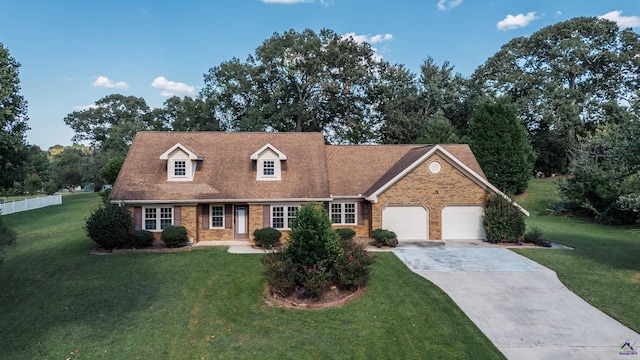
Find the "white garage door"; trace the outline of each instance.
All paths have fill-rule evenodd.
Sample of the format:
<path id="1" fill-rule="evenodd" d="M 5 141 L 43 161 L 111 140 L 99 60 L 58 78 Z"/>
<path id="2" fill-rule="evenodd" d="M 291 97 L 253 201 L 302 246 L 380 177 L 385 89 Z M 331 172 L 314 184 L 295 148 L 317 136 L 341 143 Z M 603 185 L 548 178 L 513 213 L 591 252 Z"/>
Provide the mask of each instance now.
<path id="1" fill-rule="evenodd" d="M 482 223 L 483 217 L 483 206 L 447 206 L 442 211 L 442 236 L 443 240 L 465 240 L 484 239 L 484 231 Z"/>
<path id="2" fill-rule="evenodd" d="M 390 230 L 396 233 L 398 240 L 403 241 L 428 240 L 428 210 L 421 206 L 389 206 L 382 210 L 382 225 L 384 229 Z"/>

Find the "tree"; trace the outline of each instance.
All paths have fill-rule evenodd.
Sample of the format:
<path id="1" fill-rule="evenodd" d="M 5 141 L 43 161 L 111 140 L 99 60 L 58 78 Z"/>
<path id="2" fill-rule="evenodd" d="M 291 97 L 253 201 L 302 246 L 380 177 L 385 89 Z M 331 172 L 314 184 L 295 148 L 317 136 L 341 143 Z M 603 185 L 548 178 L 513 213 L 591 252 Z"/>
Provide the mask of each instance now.
<path id="1" fill-rule="evenodd" d="M 19 63 L 11 56 L 7 48 L 0 42 L 0 189 L 13 187 L 15 182 L 21 182 L 24 175 L 23 167 L 24 163 L 25 139 L 25 134 L 28 129 L 27 103 L 20 94 Z"/>
<path id="2" fill-rule="evenodd" d="M 543 28 L 529 37 L 515 38 L 502 46 L 501 50 L 475 71 L 473 77 L 478 86 L 491 95 L 506 95 L 518 106 L 518 115 L 526 126 L 538 157 L 535 169 L 548 173 L 564 172 L 570 158 L 570 150 L 575 147 L 579 136 L 585 136 L 593 131 L 597 125 L 610 121 L 617 121 L 617 115 L 625 112 L 637 99 L 637 89 L 640 79 L 640 42 L 638 34 L 629 29 L 620 30 L 614 22 L 602 19 L 580 17 Z"/>
<path id="3" fill-rule="evenodd" d="M 163 108 L 154 109 L 153 114 L 158 124 L 162 123 L 166 127 L 174 131 L 220 131 L 220 124 L 214 115 L 215 110 L 211 100 L 204 100 L 200 98 L 194 99 L 186 96 L 182 99 L 176 96 L 166 99 Z"/>
<path id="4" fill-rule="evenodd" d="M 125 158 L 124 156 L 120 156 L 109 159 L 102 169 L 101 173 L 101 177 L 103 181 L 107 184 L 114 184 L 117 177 L 122 166 L 124 162 Z"/>
<path id="5" fill-rule="evenodd" d="M 637 155 L 640 151 L 640 123 L 636 117 L 619 124 L 610 123 L 600 126 L 595 132 L 582 140 L 580 145 L 573 152 L 575 157 L 571 167 L 571 176 L 560 183 L 561 196 L 568 206 L 576 212 L 594 216 L 598 222 L 611 224 L 630 223 L 636 220 L 640 220 L 638 201 L 640 197 L 640 159 Z"/>
<path id="6" fill-rule="evenodd" d="M 200 96 L 216 104 L 216 112 L 226 129 L 241 131 L 258 131 L 273 130 L 282 132 L 325 131 L 330 141 L 356 143 L 371 141 L 375 136 L 376 118 L 370 114 L 375 103 L 371 96 L 373 85 L 378 79 L 379 70 L 384 62 L 376 58 L 369 44 L 356 42 L 352 37 L 344 38 L 329 30 L 321 30 L 319 34 L 308 29 L 300 33 L 290 30 L 282 34 L 276 33 L 243 62 L 235 58 L 209 70 L 205 77 L 205 85 Z"/>
<path id="7" fill-rule="evenodd" d="M 428 118 L 425 124 L 425 128 L 422 136 L 415 140 L 415 143 L 424 144 L 460 143 L 460 139 L 456 136 L 456 129 L 444 115 L 441 109 L 436 112 L 436 113 Z"/>
<path id="8" fill-rule="evenodd" d="M 477 106 L 470 121 L 468 137 L 469 144 L 486 176 L 491 183 L 505 193 L 512 194 L 517 194 L 526 190 L 529 180 L 532 175 L 535 156 L 527 136 L 526 130 L 517 117 L 517 109 L 512 104 L 508 103 L 508 99 L 503 98 L 496 101 L 484 101 Z"/>
<path id="9" fill-rule="evenodd" d="M 54 183 L 56 188 L 65 187 L 72 191 L 77 186 L 82 184 L 85 180 L 85 178 L 89 172 L 91 153 L 90 149 L 81 145 L 75 145 L 70 147 L 66 147 L 64 151 L 52 158 L 51 165 L 51 178 Z"/>
<path id="10" fill-rule="evenodd" d="M 92 108 L 73 112 L 66 116 L 64 122 L 76 132 L 72 139 L 75 142 L 88 141 L 93 148 L 109 155 L 125 155 L 137 131 L 148 130 L 162 130 L 162 124 L 158 123 L 151 114 L 151 110 L 143 98 L 113 94 L 97 100 Z"/>

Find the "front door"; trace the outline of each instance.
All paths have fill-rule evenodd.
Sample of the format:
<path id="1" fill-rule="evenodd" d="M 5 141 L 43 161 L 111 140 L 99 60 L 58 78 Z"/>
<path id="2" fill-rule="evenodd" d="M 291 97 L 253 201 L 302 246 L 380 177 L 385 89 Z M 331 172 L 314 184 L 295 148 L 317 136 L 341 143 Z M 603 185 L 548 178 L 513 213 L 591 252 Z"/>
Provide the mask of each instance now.
<path id="1" fill-rule="evenodd" d="M 247 214 L 248 210 L 247 206 L 239 206 L 235 205 L 234 228 L 234 239 L 248 239 L 247 222 L 248 217 Z"/>

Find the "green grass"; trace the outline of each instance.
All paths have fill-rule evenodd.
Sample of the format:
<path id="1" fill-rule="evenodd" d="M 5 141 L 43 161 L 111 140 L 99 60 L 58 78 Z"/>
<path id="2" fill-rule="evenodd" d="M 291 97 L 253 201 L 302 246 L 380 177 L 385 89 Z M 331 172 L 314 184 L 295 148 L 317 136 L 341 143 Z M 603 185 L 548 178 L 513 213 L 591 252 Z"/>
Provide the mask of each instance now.
<path id="1" fill-rule="evenodd" d="M 392 254 L 378 254 L 366 295 L 342 307 L 308 311 L 271 307 L 265 304 L 265 279 L 259 255 L 232 255 L 222 248 L 211 248 L 175 253 L 94 255 L 88 252 L 94 245 L 85 235 L 82 228 L 88 213 L 100 203 L 96 194 L 79 194 L 63 198 L 64 205 L 4 216 L 3 220 L 20 234 L 17 244 L 9 249 L 0 270 L 0 359 L 239 359 L 243 358 L 282 359 L 348 358 L 359 359 L 429 358 L 434 359 L 500 359 L 502 355 L 440 289 L 410 271 Z"/>
<path id="2" fill-rule="evenodd" d="M 519 249 L 517 252 L 556 271 L 560 280 L 571 290 L 593 305 L 634 330 L 640 333 L 640 302 L 638 298 L 640 291 L 640 226 L 605 226 L 583 219 L 550 215 L 546 209 L 549 202 L 559 198 L 555 180 L 536 180 L 530 182 L 528 192 L 518 197 L 517 201 L 531 212 L 531 217 L 527 219 L 527 227 L 535 226 L 542 230 L 546 239 L 574 247 L 574 250 Z"/>

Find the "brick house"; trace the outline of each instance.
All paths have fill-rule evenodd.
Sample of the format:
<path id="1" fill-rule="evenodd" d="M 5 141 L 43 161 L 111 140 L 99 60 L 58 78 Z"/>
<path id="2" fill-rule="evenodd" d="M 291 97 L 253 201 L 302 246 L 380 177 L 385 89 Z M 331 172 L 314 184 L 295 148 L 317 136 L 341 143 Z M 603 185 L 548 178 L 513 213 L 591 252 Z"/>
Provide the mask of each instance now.
<path id="1" fill-rule="evenodd" d="M 488 182 L 468 145 L 326 145 L 322 133 L 234 133 L 212 132 L 138 132 L 111 192 L 112 201 L 123 202 L 132 210 L 135 228 L 159 232 L 167 225 L 185 225 L 191 241 L 250 240 L 255 229 L 271 226 L 285 231 L 298 206 L 312 201 L 323 204 L 335 226 L 353 228 L 359 236 L 369 236 L 373 229 L 383 228 L 395 231 L 400 241 L 479 239 L 484 237 L 482 226 L 482 204 L 486 192 L 504 195 Z"/>

